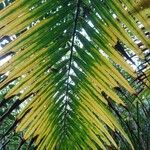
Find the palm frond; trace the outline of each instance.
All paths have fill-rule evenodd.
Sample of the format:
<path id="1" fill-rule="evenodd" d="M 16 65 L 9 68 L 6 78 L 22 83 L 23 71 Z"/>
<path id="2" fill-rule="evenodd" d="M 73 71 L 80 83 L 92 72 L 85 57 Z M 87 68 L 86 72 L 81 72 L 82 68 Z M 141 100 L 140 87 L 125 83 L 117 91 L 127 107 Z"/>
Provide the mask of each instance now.
<path id="1" fill-rule="evenodd" d="M 1 116 L 0 121 L 2 121 L 14 110 L 19 107 L 20 111 L 13 126 L 16 132 L 24 131 L 23 141 L 30 139 L 34 139 L 34 144 L 36 148 L 40 150 L 65 149 L 106 149 L 109 147 L 119 148 L 110 132 L 119 132 L 128 142 L 133 150 L 134 148 L 130 140 L 115 116 L 111 111 L 109 105 L 109 99 L 121 107 L 126 107 L 126 104 L 116 91 L 116 88 L 124 89 L 132 95 L 138 95 L 136 90 L 120 72 L 123 71 L 134 79 L 138 78 L 138 69 L 132 68 L 137 64 L 131 56 L 136 56 L 140 62 L 145 62 L 147 66 L 145 72 L 146 78 L 142 81 L 149 87 L 149 67 L 147 55 L 149 53 L 150 41 L 146 34 L 148 31 L 150 23 L 145 13 L 141 12 L 137 12 L 137 8 L 134 1 L 120 0 L 107 0 L 103 1 L 97 0 L 73 0 L 67 1 L 57 0 L 45 0 L 23 1 L 15 0 L 9 5 L 1 10 L 0 25 L 0 37 L 9 36 L 15 36 L 15 38 L 0 51 L 2 57 L 11 54 L 11 59 L 0 68 L 0 73 L 3 78 L 0 87 L 2 89 L 15 82 L 16 83 L 6 94 L 2 105 L 13 99 L 17 99 L 13 106 Z M 144 30 L 138 27 L 139 22 L 144 26 Z M 141 47 L 135 42 L 140 39 Z M 137 13 L 132 13 L 134 9 Z"/>

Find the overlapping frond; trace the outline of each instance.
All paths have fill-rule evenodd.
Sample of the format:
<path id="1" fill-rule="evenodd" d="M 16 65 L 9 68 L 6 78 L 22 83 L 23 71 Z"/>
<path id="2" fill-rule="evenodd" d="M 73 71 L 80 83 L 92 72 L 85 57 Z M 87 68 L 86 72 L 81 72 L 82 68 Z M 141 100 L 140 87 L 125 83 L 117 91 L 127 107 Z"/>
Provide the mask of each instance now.
<path id="1" fill-rule="evenodd" d="M 150 47 L 150 39 L 146 34 L 148 31 L 150 23 L 146 15 L 150 10 L 143 11 L 139 13 L 134 1 L 122 0 L 107 0 L 103 1 L 99 0 L 63 0 L 36 0 L 32 1 L 24 0 L 16 0 L 8 6 L 2 9 L 0 13 L 0 37 L 9 36 L 16 36 L 16 38 L 4 47 L 0 52 L 1 56 L 5 56 L 8 53 L 12 55 L 10 60 L 0 68 L 0 73 L 3 79 L 0 85 L 1 89 L 15 81 L 16 85 L 9 90 L 1 104 L 2 105 L 15 98 L 17 99 L 13 106 L 1 116 L 0 121 L 3 121 L 7 115 L 22 104 L 26 107 L 22 109 L 12 127 L 18 132 L 24 131 L 24 141 L 31 138 L 34 139 L 34 145 L 38 150 L 67 149 L 86 149 L 106 149 L 109 147 L 119 148 L 109 131 L 119 132 L 128 142 L 133 149 L 133 147 L 128 137 L 109 108 L 109 100 L 125 107 L 125 102 L 120 98 L 115 89 L 125 89 L 132 94 L 136 96 L 136 91 L 119 71 L 116 66 L 124 71 L 134 79 L 138 77 L 136 70 L 132 67 L 137 65 L 129 55 L 134 55 L 142 61 L 148 61 L 146 56 L 147 52 Z M 145 84 L 149 85 L 149 65 L 146 71 Z M 139 21 L 145 28 L 141 30 L 138 26 Z M 135 42 L 138 38 L 142 44 L 141 47 Z"/>

